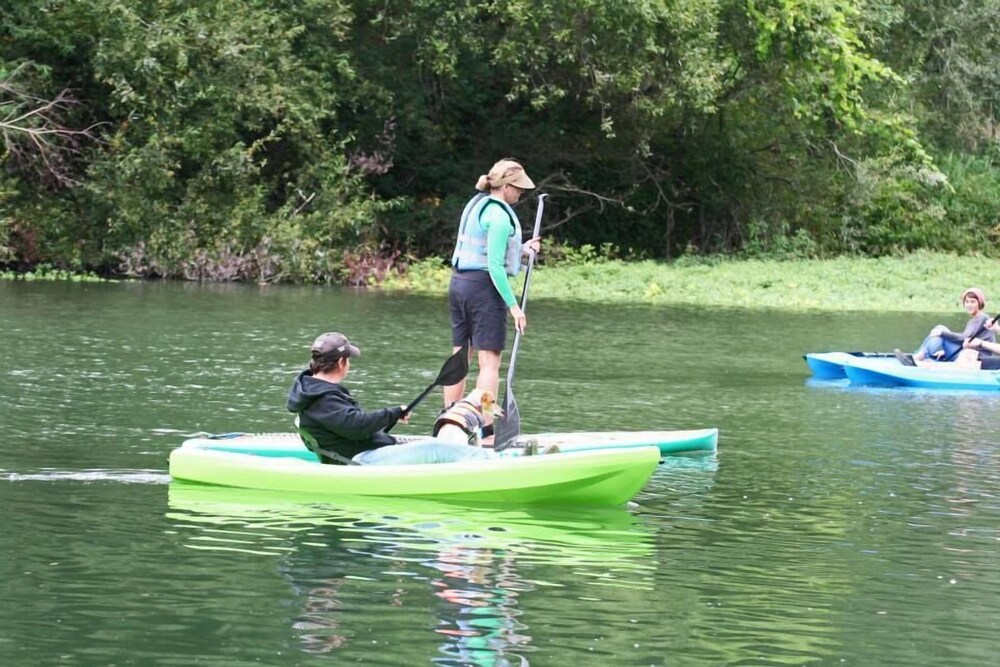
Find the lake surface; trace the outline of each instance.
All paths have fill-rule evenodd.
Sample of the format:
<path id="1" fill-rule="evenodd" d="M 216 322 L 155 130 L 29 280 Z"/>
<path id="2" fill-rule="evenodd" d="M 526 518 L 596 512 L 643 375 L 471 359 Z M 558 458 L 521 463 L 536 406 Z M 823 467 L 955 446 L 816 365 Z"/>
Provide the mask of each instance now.
<path id="1" fill-rule="evenodd" d="M 1000 622 L 1000 395 L 857 388 L 808 380 L 803 351 L 911 348 L 938 321 L 960 327 L 963 314 L 826 314 L 624 307 L 532 300 L 518 361 L 517 396 L 525 431 L 721 428 L 718 455 L 668 459 L 630 507 L 608 509 L 463 508 L 426 501 L 370 500 L 337 505 L 169 483 L 167 456 L 190 432 L 289 431 L 284 394 L 318 332 L 340 329 L 364 350 L 348 383 L 365 407 L 407 403 L 432 381 L 451 349 L 445 299 L 318 288 L 129 284 L 0 283 L 0 664 L 9 665 L 590 665 L 993 665 Z M 440 401 L 435 395 L 400 433 L 428 431 Z"/>

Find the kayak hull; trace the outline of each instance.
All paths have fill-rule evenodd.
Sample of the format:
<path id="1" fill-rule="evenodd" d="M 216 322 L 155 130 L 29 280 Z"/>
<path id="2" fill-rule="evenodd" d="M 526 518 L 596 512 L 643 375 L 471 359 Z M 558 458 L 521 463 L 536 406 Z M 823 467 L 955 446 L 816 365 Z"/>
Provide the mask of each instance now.
<path id="1" fill-rule="evenodd" d="M 451 501 L 493 503 L 530 503 L 597 505 L 621 505 L 633 497 L 646 483 L 660 461 L 660 451 L 652 446 L 600 450 L 567 454 L 502 458 L 451 463 L 386 466 L 346 466 L 324 465 L 304 457 L 296 450 L 287 449 L 285 455 L 272 448 L 250 454 L 203 446 L 204 438 L 187 441 L 170 454 L 170 474 L 174 479 L 224 486 L 338 496 L 380 496 L 432 498 Z"/>
<path id="2" fill-rule="evenodd" d="M 834 380 L 846 378 L 845 365 L 854 359 L 860 358 L 877 360 L 881 363 L 898 363 L 893 355 L 873 352 L 824 352 L 822 353 L 808 353 L 803 356 L 814 378 L 822 380 Z"/>
<path id="3" fill-rule="evenodd" d="M 905 366 L 899 363 L 891 364 L 868 359 L 852 359 L 845 364 L 845 374 L 852 384 L 909 387 L 929 389 L 958 390 L 1000 391 L 1000 371 L 949 368 L 949 363 L 945 362 L 931 367 L 921 367 Z"/>

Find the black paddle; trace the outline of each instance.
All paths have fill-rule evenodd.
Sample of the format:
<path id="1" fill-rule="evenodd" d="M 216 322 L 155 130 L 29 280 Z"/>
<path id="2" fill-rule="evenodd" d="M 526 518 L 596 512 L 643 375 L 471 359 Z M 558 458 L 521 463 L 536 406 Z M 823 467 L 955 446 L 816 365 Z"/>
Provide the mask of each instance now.
<path id="1" fill-rule="evenodd" d="M 501 451 L 507 448 L 516 440 L 520 433 L 520 417 L 512 386 L 518 348 L 522 333 L 518 331 L 515 335 L 506 381 L 504 402 L 502 406 L 503 414 L 494 425 L 494 451 Z M 535 256 L 535 252 L 529 256 L 520 303 L 521 312 L 525 310 Z M 539 237 L 546 194 L 540 194 L 538 198 L 538 205 L 534 227 L 533 238 Z"/>
<path id="2" fill-rule="evenodd" d="M 461 349 L 454 353 L 443 365 L 436 379 L 416 398 L 405 407 L 404 415 L 408 414 L 437 386 L 456 384 L 465 378 L 469 371 L 469 342 L 466 342 Z M 390 431 L 395 425 L 395 423 L 385 429 L 386 432 Z"/>

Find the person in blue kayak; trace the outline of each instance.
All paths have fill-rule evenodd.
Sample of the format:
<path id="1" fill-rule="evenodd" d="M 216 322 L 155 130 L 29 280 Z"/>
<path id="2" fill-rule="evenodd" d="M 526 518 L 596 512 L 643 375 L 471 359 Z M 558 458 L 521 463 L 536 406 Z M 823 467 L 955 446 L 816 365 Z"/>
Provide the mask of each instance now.
<path id="1" fill-rule="evenodd" d="M 343 384 L 351 369 L 351 359 L 359 357 L 362 352 L 340 332 L 329 332 L 321 335 L 312 343 L 310 365 L 297 376 L 288 392 L 287 409 L 297 415 L 297 426 L 306 445 L 318 455 L 323 463 L 374 465 L 427 463 L 442 463 L 492 457 L 494 453 L 480 448 L 428 438 L 401 444 L 385 430 L 398 422 L 407 423 L 409 419 L 404 406 L 393 406 L 365 412 Z"/>
<path id="2" fill-rule="evenodd" d="M 536 187 L 521 165 L 512 159 L 502 159 L 492 166 L 488 174 L 480 176 L 476 185 L 477 194 L 467 203 L 460 219 L 456 244 L 451 261 L 453 268 L 449 289 L 449 303 L 454 351 L 458 351 L 468 340 L 476 351 L 479 370 L 475 387 L 497 396 L 502 352 L 506 345 L 507 317 L 509 312 L 517 331 L 523 333 L 526 327 L 526 317 L 517 302 L 508 277 L 520 272 L 522 254 L 538 252 L 540 245 L 538 237 L 523 242 L 521 225 L 511 206 L 517 203 L 525 191 Z M 459 383 L 443 388 L 445 408 L 461 399 L 465 392 L 465 380 Z M 487 437 L 484 441 L 488 445 L 493 441 Z"/>
<path id="3" fill-rule="evenodd" d="M 990 342 L 995 342 L 995 332 L 986 325 L 990 317 L 984 311 L 986 300 L 984 293 L 980 288 L 973 287 L 965 290 L 960 297 L 960 303 L 969 314 L 970 318 L 962 332 L 954 332 L 944 325 L 936 325 L 913 354 L 909 356 L 896 348 L 895 355 L 903 365 L 914 366 L 925 362 L 956 361 L 965 343 L 973 339 L 980 339 Z"/>
<path id="4" fill-rule="evenodd" d="M 963 345 L 964 349 L 959 358 L 967 357 L 969 367 L 985 370 L 1000 370 L 1000 344 L 980 338 L 974 338 L 965 341 Z M 1000 332 L 1000 315 L 988 322 L 986 326 L 995 335 Z"/>

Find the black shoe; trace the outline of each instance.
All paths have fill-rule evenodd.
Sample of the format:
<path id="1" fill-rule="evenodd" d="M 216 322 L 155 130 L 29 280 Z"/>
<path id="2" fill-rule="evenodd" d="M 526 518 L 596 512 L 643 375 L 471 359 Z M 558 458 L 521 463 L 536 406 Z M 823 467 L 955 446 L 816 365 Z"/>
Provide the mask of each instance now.
<path id="1" fill-rule="evenodd" d="M 914 367 L 917 365 L 912 354 L 904 353 L 900 349 L 896 348 L 894 351 L 894 355 L 901 365 Z"/>

